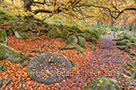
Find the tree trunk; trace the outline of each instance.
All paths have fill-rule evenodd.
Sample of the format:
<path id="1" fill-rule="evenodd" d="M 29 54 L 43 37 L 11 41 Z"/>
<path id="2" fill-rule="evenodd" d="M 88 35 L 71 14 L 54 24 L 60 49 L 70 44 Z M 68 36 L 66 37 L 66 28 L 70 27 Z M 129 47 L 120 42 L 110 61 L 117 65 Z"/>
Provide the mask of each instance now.
<path id="1" fill-rule="evenodd" d="M 33 2 L 33 0 L 23 0 L 24 2 L 24 8 L 25 8 L 29 11 L 31 11 L 31 6 Z"/>

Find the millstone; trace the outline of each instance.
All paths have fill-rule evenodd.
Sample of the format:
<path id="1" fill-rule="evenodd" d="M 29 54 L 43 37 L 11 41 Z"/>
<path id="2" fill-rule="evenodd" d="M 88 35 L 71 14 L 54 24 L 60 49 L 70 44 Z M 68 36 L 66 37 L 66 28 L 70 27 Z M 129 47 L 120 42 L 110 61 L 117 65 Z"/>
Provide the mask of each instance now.
<path id="1" fill-rule="evenodd" d="M 51 84 L 53 83 L 60 82 L 62 80 L 68 78 L 71 74 L 72 76 L 72 66 L 70 61 L 64 56 L 60 54 L 52 52 L 47 52 L 45 53 L 44 53 L 38 56 L 34 57 L 34 59 L 29 62 L 28 67 L 28 71 L 30 75 L 30 77 L 31 75 L 33 79 L 41 83 Z"/>

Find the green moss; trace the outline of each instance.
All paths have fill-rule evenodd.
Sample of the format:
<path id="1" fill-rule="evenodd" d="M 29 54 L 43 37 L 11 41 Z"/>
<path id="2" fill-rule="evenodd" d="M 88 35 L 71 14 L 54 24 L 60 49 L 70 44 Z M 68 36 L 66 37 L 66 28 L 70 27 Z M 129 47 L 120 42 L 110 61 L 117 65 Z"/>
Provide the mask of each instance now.
<path id="1" fill-rule="evenodd" d="M 128 50 L 126 50 L 124 51 L 131 55 L 135 56 L 136 55 L 132 52 L 134 51 Z"/>
<path id="2" fill-rule="evenodd" d="M 80 36 L 78 36 L 79 45 L 82 47 L 85 47 L 86 41 L 86 39 L 84 37 Z"/>
<path id="3" fill-rule="evenodd" d="M 4 57 L 0 56 L 0 60 L 6 59 Z"/>
<path id="4" fill-rule="evenodd" d="M 65 39 L 68 38 L 69 34 L 70 33 L 66 30 L 63 30 L 61 33 L 61 38 Z"/>
<path id="5" fill-rule="evenodd" d="M 23 32 L 15 31 L 20 35 L 20 39 L 22 39 L 23 40 L 33 36 L 31 33 L 27 32 Z"/>
<path id="6" fill-rule="evenodd" d="M 121 90 L 121 89 L 117 82 L 113 81 L 112 79 L 103 77 L 100 77 L 95 80 L 91 81 L 89 85 L 84 89 L 86 90 Z M 99 86 L 98 87 L 98 85 L 99 85 Z"/>
<path id="7" fill-rule="evenodd" d="M 59 48 L 59 50 L 64 50 L 71 49 L 75 49 L 76 48 L 76 44 L 72 43 L 74 44 L 68 44 L 64 46 Z"/>
<path id="8" fill-rule="evenodd" d="M 27 56 L 17 51 L 12 48 L 5 45 L 1 43 L 0 44 L 0 55 L 4 58 L 14 63 L 22 63 L 23 61 L 28 59 Z"/>
<path id="9" fill-rule="evenodd" d="M 2 43 L 6 45 L 7 45 L 7 35 L 5 31 L 1 29 L 0 30 L 0 43 Z"/>
<path id="10" fill-rule="evenodd" d="M 96 50 L 96 46 L 94 45 L 92 45 L 91 48 L 92 50 Z"/>
<path id="11" fill-rule="evenodd" d="M 100 36 L 100 34 L 94 31 L 91 31 L 91 35 L 92 34 L 97 38 L 101 37 Z"/>
<path id="12" fill-rule="evenodd" d="M 70 28 L 74 29 L 77 33 L 82 33 L 85 32 L 81 30 L 77 27 L 73 26 Z"/>
<path id="13" fill-rule="evenodd" d="M 118 49 L 123 50 L 127 47 L 125 46 L 117 46 Z"/>
<path id="14" fill-rule="evenodd" d="M 71 37 L 70 35 L 67 41 L 67 44 L 73 43 L 77 43 L 77 37 L 75 35 L 71 35 Z"/>
<path id="15" fill-rule="evenodd" d="M 78 55 L 80 55 L 80 53 L 84 55 L 85 56 L 86 56 L 85 52 L 78 44 L 77 46 L 77 50 L 76 48 L 77 54 Z"/>
<path id="16" fill-rule="evenodd" d="M 49 32 L 49 36 L 52 38 L 55 38 L 60 37 L 60 32 L 59 28 L 53 28 L 55 29 L 51 29 Z"/>
<path id="17" fill-rule="evenodd" d="M 22 39 L 26 39 L 33 36 L 33 35 L 28 32 L 23 32 L 22 35 Z"/>

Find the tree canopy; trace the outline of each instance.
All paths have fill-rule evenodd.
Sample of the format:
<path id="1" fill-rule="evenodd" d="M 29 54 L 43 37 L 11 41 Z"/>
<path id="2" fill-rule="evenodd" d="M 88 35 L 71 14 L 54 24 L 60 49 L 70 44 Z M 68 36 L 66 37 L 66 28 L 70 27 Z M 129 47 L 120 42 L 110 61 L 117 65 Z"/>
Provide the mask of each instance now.
<path id="1" fill-rule="evenodd" d="M 103 22 L 111 23 L 111 20 L 115 20 L 124 12 L 130 10 L 136 10 L 136 5 L 135 7 L 136 1 L 134 0 L 0 0 L 1 4 L 1 5 L 0 9 L 5 12 L 12 15 L 31 15 L 44 21 L 44 20 L 50 23 L 50 22 L 55 21 L 61 22 L 65 25 L 77 25 L 80 27 L 85 27 L 82 29 L 88 29 L 87 26 L 87 22 L 96 23 L 96 20 L 100 20 Z M 133 13 L 127 13 L 127 15 L 131 14 Z"/>

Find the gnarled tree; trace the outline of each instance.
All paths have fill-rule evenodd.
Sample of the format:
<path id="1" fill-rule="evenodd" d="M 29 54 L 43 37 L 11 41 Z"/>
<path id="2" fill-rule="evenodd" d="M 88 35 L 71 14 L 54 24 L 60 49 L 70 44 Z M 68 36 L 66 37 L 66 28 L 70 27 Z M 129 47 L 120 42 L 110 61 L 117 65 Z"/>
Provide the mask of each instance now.
<path id="1" fill-rule="evenodd" d="M 79 26 L 80 27 L 85 27 L 82 29 L 87 29 L 87 24 L 85 23 L 92 22 L 94 23 L 97 22 L 95 21 L 100 19 L 105 22 L 112 22 L 110 21 L 114 19 L 116 20 L 124 11 L 133 10 L 135 11 L 136 9 L 135 5 L 136 1 L 134 0 L 96 0 L 3 0 L 5 1 L 1 0 L 5 3 L 2 4 L 9 6 L 10 7 L 17 7 L 13 9 L 16 10 L 17 8 L 17 14 L 22 14 L 26 15 L 31 13 L 25 14 L 26 13 L 26 11 L 32 12 L 31 15 L 32 15 L 42 20 L 49 22 L 53 21 L 51 20 L 63 22 L 63 24 L 68 25 L 75 24 Z M 16 13 L 11 10 L 7 10 L 12 14 L 14 13 Z M 19 8 L 21 8 L 24 10 L 20 11 L 19 12 Z M 8 9 L 8 8 L 9 7 L 5 8 Z M 3 9 L 2 9 L 3 11 L 5 10 Z M 12 3 L 7 3 L 10 2 Z M 23 7 L 20 7 L 21 6 Z M 24 8 L 26 9 L 23 9 Z"/>

